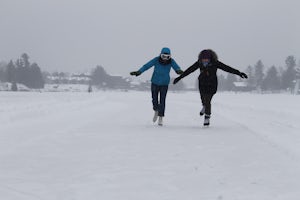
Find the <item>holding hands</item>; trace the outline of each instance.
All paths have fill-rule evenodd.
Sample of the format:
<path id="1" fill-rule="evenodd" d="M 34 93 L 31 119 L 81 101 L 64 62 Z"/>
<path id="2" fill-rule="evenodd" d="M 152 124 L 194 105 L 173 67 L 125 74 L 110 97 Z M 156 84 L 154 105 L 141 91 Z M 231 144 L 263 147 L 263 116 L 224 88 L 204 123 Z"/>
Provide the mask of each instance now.
<path id="1" fill-rule="evenodd" d="M 178 83 L 181 79 L 182 78 L 178 77 L 174 79 L 173 84 L 174 84 Z"/>
<path id="2" fill-rule="evenodd" d="M 176 70 L 176 73 L 179 75 L 183 74 L 183 72 L 180 68 L 179 70 Z"/>

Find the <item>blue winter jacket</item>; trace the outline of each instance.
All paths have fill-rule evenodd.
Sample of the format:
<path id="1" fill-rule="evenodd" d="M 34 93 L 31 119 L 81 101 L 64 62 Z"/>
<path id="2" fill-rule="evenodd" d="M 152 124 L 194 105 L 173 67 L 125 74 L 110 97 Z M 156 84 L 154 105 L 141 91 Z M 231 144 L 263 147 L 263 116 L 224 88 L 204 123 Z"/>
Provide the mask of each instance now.
<path id="1" fill-rule="evenodd" d="M 169 85 L 170 81 L 170 71 L 172 67 L 174 71 L 180 70 L 180 68 L 173 58 L 170 63 L 165 65 L 161 64 L 159 60 L 160 58 L 161 57 L 156 57 L 147 63 L 142 67 L 138 70 L 142 73 L 154 66 L 154 71 L 151 80 L 152 83 L 160 86 Z"/>

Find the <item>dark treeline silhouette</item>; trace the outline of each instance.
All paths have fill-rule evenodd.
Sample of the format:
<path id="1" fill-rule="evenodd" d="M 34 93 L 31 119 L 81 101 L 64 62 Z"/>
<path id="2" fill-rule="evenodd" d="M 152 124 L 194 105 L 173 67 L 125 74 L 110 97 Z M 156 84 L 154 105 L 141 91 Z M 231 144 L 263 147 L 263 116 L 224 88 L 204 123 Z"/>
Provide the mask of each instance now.
<path id="1" fill-rule="evenodd" d="M 295 86 L 296 79 L 300 77 L 297 77 L 296 68 L 297 67 L 296 60 L 294 56 L 288 56 L 285 61 L 285 67 L 278 67 L 272 66 L 266 69 L 261 59 L 253 66 L 248 66 L 246 69 L 249 78 L 246 80 L 240 80 L 236 75 L 228 74 L 226 77 L 222 74 L 219 75 L 219 90 L 224 91 L 267 91 L 276 92 L 289 90 L 290 92 Z M 91 83 L 101 88 L 126 89 L 148 90 L 150 87 L 150 81 L 141 82 L 137 84 L 131 82 L 130 78 L 124 78 L 121 76 L 112 76 L 107 73 L 105 69 L 101 66 L 97 66 L 92 72 L 91 77 Z M 182 84 L 176 85 L 170 85 L 170 90 L 183 90 L 187 88 L 185 86 L 182 81 Z"/>
<path id="2" fill-rule="evenodd" d="M 91 81 L 92 85 L 94 85 L 100 88 L 117 89 L 130 89 L 130 80 L 121 76 L 113 76 L 108 74 L 102 66 L 98 66 L 92 71 L 91 76 Z"/>
<path id="3" fill-rule="evenodd" d="M 7 82 L 12 83 L 12 90 L 15 91 L 17 90 L 17 83 L 23 84 L 29 88 L 36 89 L 44 88 L 44 84 L 45 84 L 42 74 L 41 70 L 37 63 L 30 63 L 29 58 L 29 57 L 25 52 L 24 54 L 14 62 L 12 59 L 6 66 L 4 66 L 0 71 L 0 80 L 3 82 Z"/>
<path id="4" fill-rule="evenodd" d="M 146 90 L 150 90 L 150 81 L 136 81 L 129 77 L 115 76 L 108 74 L 103 66 L 97 66 L 92 70 L 91 74 L 73 74 L 62 72 L 56 72 L 52 73 L 46 72 L 42 73 L 40 68 L 37 63 L 30 63 L 28 54 L 24 53 L 15 61 L 12 60 L 8 63 L 0 63 L 0 81 L 11 83 L 11 90 L 15 91 L 18 90 L 17 84 L 23 84 L 29 88 L 38 89 L 43 88 L 45 83 L 50 84 L 83 84 L 96 87 L 102 89 L 125 89 Z M 294 56 L 288 56 L 285 61 L 285 65 L 280 67 L 273 66 L 266 68 L 260 59 L 255 65 L 246 67 L 246 72 L 249 78 L 246 80 L 242 80 L 231 74 L 225 75 L 221 73 L 219 76 L 219 90 L 224 91 L 269 91 L 273 92 L 286 91 L 291 91 L 295 88 L 296 82 L 299 84 L 300 75 L 297 71 L 297 67 L 300 68 L 300 61 L 298 66 Z M 185 85 L 182 81 L 181 84 L 174 85 L 170 84 L 170 90 L 187 90 Z M 198 84 L 195 87 L 197 90 Z"/>
<path id="5" fill-rule="evenodd" d="M 284 91 L 288 90 L 291 91 L 295 87 L 296 79 L 300 78 L 296 70 L 297 65 L 296 60 L 294 56 L 288 56 L 285 61 L 285 67 L 280 67 L 272 66 L 266 69 L 261 59 L 253 66 L 249 66 L 245 69 L 248 76 L 248 79 L 244 81 L 236 79 L 238 78 L 229 74 L 226 78 L 223 74 L 219 75 L 219 83 L 220 81 L 219 89 L 225 91 L 234 91 L 238 90 L 251 91 L 255 90 L 258 91 L 269 91 L 273 92 Z M 300 62 L 298 66 L 300 68 Z M 242 83 L 244 84 L 238 84 Z"/>

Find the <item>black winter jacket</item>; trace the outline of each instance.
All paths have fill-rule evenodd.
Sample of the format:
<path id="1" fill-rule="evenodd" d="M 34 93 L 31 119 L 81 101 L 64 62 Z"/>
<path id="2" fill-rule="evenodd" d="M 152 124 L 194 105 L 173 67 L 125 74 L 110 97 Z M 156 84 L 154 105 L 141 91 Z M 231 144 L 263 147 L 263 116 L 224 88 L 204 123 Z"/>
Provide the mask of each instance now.
<path id="1" fill-rule="evenodd" d="M 218 83 L 217 74 L 217 70 L 220 69 L 233 74 L 240 75 L 240 71 L 228 66 L 221 62 L 217 60 L 216 60 L 212 62 L 206 67 L 204 67 L 203 64 L 198 61 L 193 64 L 193 65 L 183 72 L 183 73 L 180 77 L 180 78 L 184 78 L 186 76 L 190 74 L 198 69 L 200 70 L 200 74 L 198 78 L 199 82 L 199 90 L 201 94 L 215 94 L 217 91 Z"/>

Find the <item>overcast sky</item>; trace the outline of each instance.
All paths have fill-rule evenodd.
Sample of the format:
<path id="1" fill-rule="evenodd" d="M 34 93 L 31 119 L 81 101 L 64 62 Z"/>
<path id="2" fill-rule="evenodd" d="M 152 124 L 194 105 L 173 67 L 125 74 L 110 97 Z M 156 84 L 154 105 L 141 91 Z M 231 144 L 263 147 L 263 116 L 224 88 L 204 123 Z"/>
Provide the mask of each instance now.
<path id="1" fill-rule="evenodd" d="M 122 0 L 116 1 L 108 0 L 0 0 L 0 60 L 16 59 L 21 54 L 26 51 L 30 56 L 32 61 L 36 61 L 43 69 L 51 71 L 70 71 L 83 72 L 94 67 L 98 64 L 104 66 L 109 73 L 114 74 L 127 75 L 129 71 L 137 69 L 150 59 L 159 54 L 161 48 L 166 46 L 171 48 L 173 57 L 184 70 L 195 62 L 200 51 L 205 48 L 212 48 L 218 53 L 221 61 L 239 69 L 243 69 L 250 64 L 254 64 L 258 59 L 262 59 L 266 66 L 274 65 L 284 65 L 284 60 L 289 54 L 300 58 L 300 0 L 211 0 L 207 1 L 197 0 L 186 0 L 182 1 L 170 0 Z"/>

